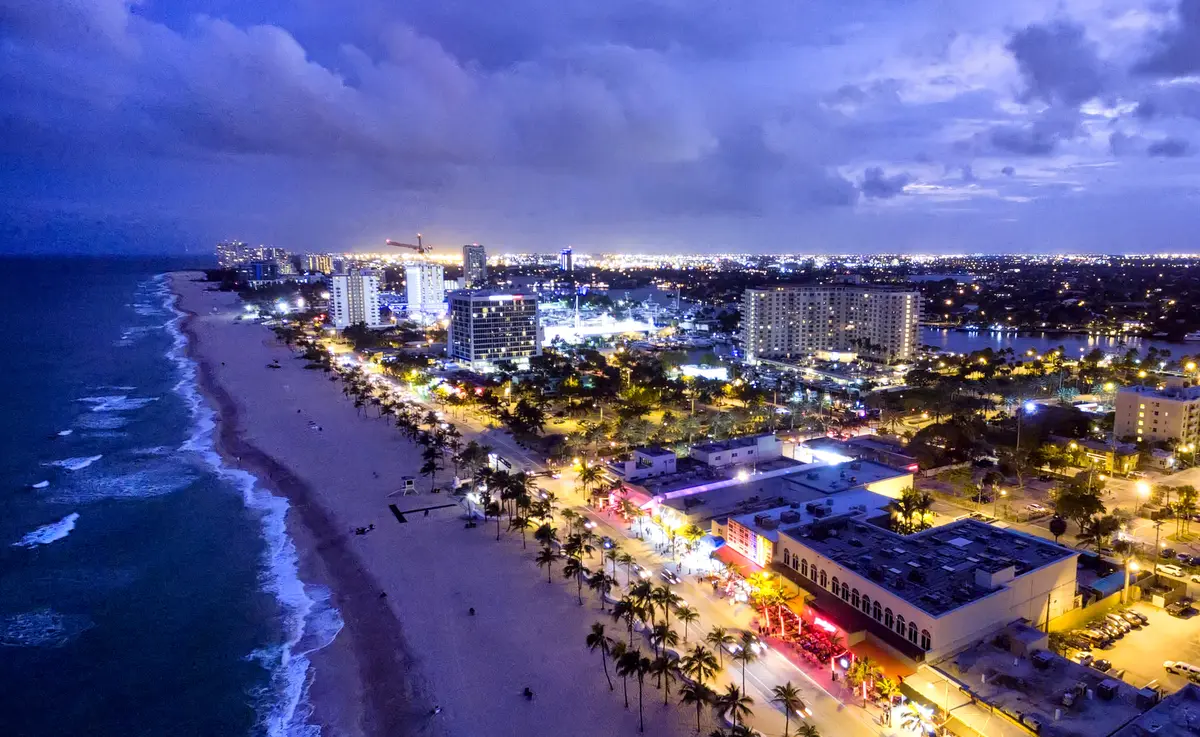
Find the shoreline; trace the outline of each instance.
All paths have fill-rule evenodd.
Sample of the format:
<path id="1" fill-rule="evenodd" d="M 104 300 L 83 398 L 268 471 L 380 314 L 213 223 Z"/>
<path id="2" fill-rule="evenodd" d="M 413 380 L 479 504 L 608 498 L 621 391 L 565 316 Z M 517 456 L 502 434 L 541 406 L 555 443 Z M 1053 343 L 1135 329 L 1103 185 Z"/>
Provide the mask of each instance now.
<path id="1" fill-rule="evenodd" d="M 354 408 L 328 374 L 312 370 L 261 325 L 237 319 L 244 313 L 238 295 L 212 291 L 192 273 L 174 273 L 171 284 L 185 318 L 188 354 L 197 365 L 196 382 L 220 415 L 212 440 L 229 466 L 246 470 L 291 504 L 285 522 L 303 582 L 327 586 L 344 625 L 332 644 L 311 654 L 309 699 L 296 711 L 324 736 L 519 737 L 546 734 L 597 737 L 637 733 L 638 708 L 624 709 L 620 682 L 611 690 L 597 657 L 583 646 L 594 622 L 601 622 L 617 637 L 620 629 L 592 598 L 579 605 L 574 583 L 556 568 L 549 583 L 545 570 L 535 565 L 536 545 L 523 546 L 520 536 L 497 537 L 485 527 L 465 527 L 463 509 L 442 493 L 398 494 L 402 477 L 419 475 L 422 450 L 383 418 Z M 646 734 L 669 737 L 695 734 L 695 715 L 647 684 L 645 712 Z M 388 509 L 393 503 L 409 515 L 399 518 Z M 536 700 L 523 697 L 524 687 L 537 694 Z M 370 524 L 373 531 L 360 535 L 354 531 Z"/>
<path id="2" fill-rule="evenodd" d="M 330 513 L 315 499 L 312 489 L 286 466 L 243 437 L 239 404 L 217 380 L 212 367 L 200 351 L 194 323 L 198 314 L 182 305 L 176 306 L 184 315 L 179 328 L 187 339 L 186 355 L 197 366 L 197 388 L 213 410 L 216 426 L 213 438 L 216 451 L 228 466 L 245 470 L 271 492 L 289 502 L 285 528 L 297 550 L 301 583 L 327 586 L 345 625 L 331 643 L 309 654 L 310 662 L 306 683 L 315 723 L 335 734 L 394 735 L 398 737 L 417 733 L 411 728 L 415 718 L 426 713 L 422 691 L 411 682 L 415 663 L 385 599 L 365 593 L 383 589 L 365 569 L 357 554 L 345 546 Z M 357 682 L 350 688 L 343 682 L 348 670 L 354 670 Z M 172 291 L 179 297 L 174 281 L 191 274 L 175 272 L 170 275 Z M 363 632 L 373 633 L 369 644 Z M 397 690 L 404 699 L 397 703 Z"/>

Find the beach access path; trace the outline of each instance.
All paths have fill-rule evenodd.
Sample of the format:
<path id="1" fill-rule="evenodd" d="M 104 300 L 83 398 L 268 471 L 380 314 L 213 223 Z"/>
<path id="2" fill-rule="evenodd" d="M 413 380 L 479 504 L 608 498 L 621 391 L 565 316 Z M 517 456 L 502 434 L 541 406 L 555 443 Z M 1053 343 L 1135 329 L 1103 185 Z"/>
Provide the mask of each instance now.
<path id="1" fill-rule="evenodd" d="M 537 735 L 608 736 L 637 733 L 636 684 L 631 684 L 635 709 L 623 710 L 620 681 L 610 693 L 597 654 L 587 652 L 584 641 L 593 621 L 602 621 L 616 637 L 621 628 L 591 602 L 581 608 L 557 571 L 552 584 L 534 563 L 535 544 L 523 550 L 519 536 L 505 535 L 498 541 L 486 525 L 467 530 L 455 507 L 408 515 L 403 525 L 389 512 L 388 503 L 410 510 L 449 502 L 445 494 L 393 496 L 403 475 L 417 475 L 420 451 L 383 420 L 361 415 L 323 371 L 305 370 L 303 361 L 260 325 L 236 320 L 243 310 L 237 295 L 213 291 L 194 274 L 175 274 L 172 281 L 181 309 L 192 315 L 184 322 L 191 354 L 201 365 L 201 386 L 220 414 L 218 446 L 229 461 L 246 468 L 291 502 L 287 527 L 297 546 L 302 579 L 329 588 L 346 625 L 331 645 L 313 655 L 313 716 L 327 735 L 522 736 Z M 674 703 L 664 708 L 661 692 L 646 683 L 646 734 L 667 736 L 695 734 L 695 713 Z M 374 524 L 374 531 L 355 536 L 354 528 Z M 527 685 L 536 695 L 531 702 L 521 696 Z"/>

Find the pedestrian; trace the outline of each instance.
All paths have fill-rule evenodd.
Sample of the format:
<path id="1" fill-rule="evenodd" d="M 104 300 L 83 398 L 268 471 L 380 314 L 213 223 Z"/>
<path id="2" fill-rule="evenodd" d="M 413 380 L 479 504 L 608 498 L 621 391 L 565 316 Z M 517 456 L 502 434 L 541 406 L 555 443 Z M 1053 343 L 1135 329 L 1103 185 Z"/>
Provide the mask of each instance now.
<path id="1" fill-rule="evenodd" d="M 436 715 L 441 713 L 442 709 L 439 705 L 435 705 L 431 712 L 431 715 Z"/>
<path id="2" fill-rule="evenodd" d="M 469 610 L 469 615 L 473 617 L 476 613 L 476 611 L 474 607 L 470 607 Z"/>

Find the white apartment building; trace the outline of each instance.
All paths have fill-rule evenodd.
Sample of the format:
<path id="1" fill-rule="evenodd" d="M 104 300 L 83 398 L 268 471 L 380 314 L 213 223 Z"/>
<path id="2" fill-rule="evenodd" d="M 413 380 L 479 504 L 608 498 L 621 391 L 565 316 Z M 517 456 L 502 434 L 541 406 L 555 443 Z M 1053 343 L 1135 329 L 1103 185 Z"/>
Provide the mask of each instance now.
<path id="1" fill-rule="evenodd" d="M 468 365 L 475 370 L 492 371 L 498 361 L 510 361 L 519 366 L 527 366 L 531 356 L 541 355 L 541 337 L 538 319 L 538 301 L 536 295 L 530 294 L 481 291 L 456 291 L 449 294 L 449 326 L 447 342 L 447 354 L 450 359 Z"/>
<path id="2" fill-rule="evenodd" d="M 486 250 L 484 246 L 477 244 L 463 245 L 463 273 L 464 283 L 467 288 L 478 287 L 486 282 L 488 271 Z"/>
<path id="3" fill-rule="evenodd" d="M 914 660 L 935 661 L 981 639 L 1022 618 L 1037 628 L 1075 607 L 1077 552 L 1043 539 L 969 518 L 904 537 L 865 521 L 862 514 L 837 516 L 779 530 L 771 553 L 776 569 L 814 596 L 812 605 L 847 632 L 863 631 L 878 642 Z"/>
<path id="4" fill-rule="evenodd" d="M 444 270 L 441 265 L 427 262 L 417 262 L 405 266 L 407 305 L 409 315 L 432 316 L 440 316 L 444 309 L 445 295 Z"/>
<path id="5" fill-rule="evenodd" d="M 379 290 L 379 278 L 373 271 L 352 269 L 346 273 L 334 274 L 331 278 L 331 295 L 329 317 L 334 327 L 339 330 L 364 322 L 368 328 L 381 328 L 386 326 L 381 317 Z"/>
<path id="6" fill-rule="evenodd" d="M 1180 446 L 1200 442 L 1200 386 L 1184 386 L 1181 380 L 1172 378 L 1164 388 L 1133 386 L 1120 388 L 1116 396 L 1115 432 L 1117 439 L 1132 438 L 1138 441 L 1154 442 L 1161 441 L 1174 442 Z"/>
<path id="7" fill-rule="evenodd" d="M 922 307 L 920 292 L 897 287 L 842 283 L 768 287 L 745 290 L 742 304 L 742 334 L 747 360 L 753 361 L 759 358 L 787 358 L 808 356 L 820 351 L 850 351 L 871 359 L 889 362 L 906 362 L 914 358 L 919 346 L 919 331 Z"/>

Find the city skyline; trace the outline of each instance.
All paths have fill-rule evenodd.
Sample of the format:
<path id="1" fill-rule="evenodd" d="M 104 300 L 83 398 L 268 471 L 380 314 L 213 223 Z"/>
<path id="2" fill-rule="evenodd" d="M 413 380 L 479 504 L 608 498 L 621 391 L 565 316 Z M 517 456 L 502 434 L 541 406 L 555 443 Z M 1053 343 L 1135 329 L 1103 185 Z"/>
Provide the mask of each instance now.
<path id="1" fill-rule="evenodd" d="M 761 4 L 692 12 L 668 2 L 591 5 L 524 0 L 503 9 L 467 13 L 426 1 L 397 10 L 378 4 L 334 10 L 270 3 L 208 5 L 91 0 L 6 10 L 0 81 L 10 108 L 5 120 L 3 252 L 202 252 L 230 233 L 299 251 L 352 251 L 414 229 L 444 247 L 479 241 L 499 252 L 554 252 L 570 244 L 580 252 L 713 253 L 737 252 L 1128 253 L 1181 251 L 1194 227 L 1200 18 L 1195 1 L 1074 0 L 1050 6 L 1025 0 L 982 9 L 973 3 Z"/>

